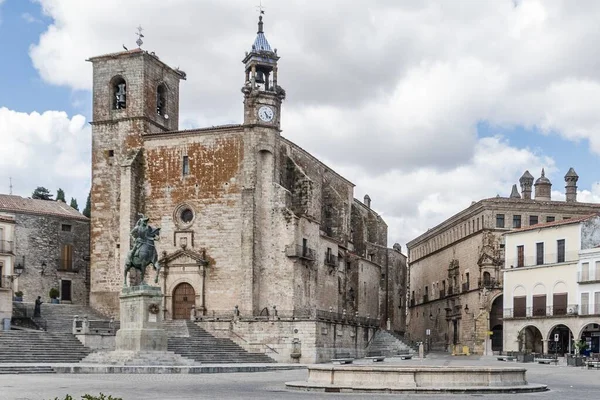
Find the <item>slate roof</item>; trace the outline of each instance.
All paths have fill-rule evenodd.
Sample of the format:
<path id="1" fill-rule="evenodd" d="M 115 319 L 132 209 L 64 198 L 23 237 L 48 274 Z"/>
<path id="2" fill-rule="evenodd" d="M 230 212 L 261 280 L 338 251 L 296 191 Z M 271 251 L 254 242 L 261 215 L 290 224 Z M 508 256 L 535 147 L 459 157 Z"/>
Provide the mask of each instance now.
<path id="1" fill-rule="evenodd" d="M 52 201 L 40 200 L 28 198 L 24 198 L 20 196 L 12 195 L 0 194 L 0 211 L 7 211 L 17 213 L 59 216 L 64 218 L 77 219 L 88 221 L 90 220 L 79 212 L 65 203 L 58 201 Z"/>
<path id="2" fill-rule="evenodd" d="M 263 32 L 258 32 L 257 36 L 252 47 L 253 52 L 254 51 L 265 51 L 272 52 L 272 50 Z"/>

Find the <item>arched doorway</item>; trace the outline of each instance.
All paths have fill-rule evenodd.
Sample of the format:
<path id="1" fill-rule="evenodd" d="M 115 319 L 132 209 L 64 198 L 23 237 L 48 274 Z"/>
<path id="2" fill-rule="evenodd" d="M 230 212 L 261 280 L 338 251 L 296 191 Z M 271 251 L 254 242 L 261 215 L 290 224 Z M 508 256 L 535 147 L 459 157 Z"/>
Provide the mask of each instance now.
<path id="1" fill-rule="evenodd" d="M 490 311 L 489 320 L 489 329 L 492 333 L 491 340 L 492 351 L 497 352 L 495 351 L 501 352 L 503 349 L 503 320 L 502 322 L 503 314 L 503 297 L 504 296 L 500 295 L 492 302 L 492 306 Z"/>
<path id="2" fill-rule="evenodd" d="M 581 334 L 579 339 L 584 341 L 587 345 L 587 348 L 583 352 L 584 355 L 588 356 L 592 353 L 600 353 L 600 321 L 597 323 L 590 323 L 583 327 Z"/>
<path id="3" fill-rule="evenodd" d="M 195 292 L 192 286 L 188 283 L 184 283 L 177 285 L 173 292 L 173 310 L 172 314 L 174 319 L 190 319 L 190 312 L 192 308 L 195 304 Z"/>
<path id="4" fill-rule="evenodd" d="M 543 353 L 543 338 L 542 334 L 538 328 L 534 326 L 525 326 L 521 331 L 519 335 L 519 350 L 526 353 Z"/>
<path id="5" fill-rule="evenodd" d="M 556 354 L 563 357 L 565 353 L 569 353 L 571 349 L 571 342 L 573 337 L 572 333 L 568 327 L 561 324 L 556 326 L 552 329 L 548 338 L 548 352 L 551 354 Z"/>

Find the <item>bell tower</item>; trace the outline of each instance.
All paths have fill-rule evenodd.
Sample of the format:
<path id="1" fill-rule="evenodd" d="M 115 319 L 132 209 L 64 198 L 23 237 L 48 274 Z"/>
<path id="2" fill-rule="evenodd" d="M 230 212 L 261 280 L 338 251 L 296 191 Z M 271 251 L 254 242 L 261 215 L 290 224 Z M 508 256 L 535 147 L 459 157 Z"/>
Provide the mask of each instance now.
<path id="1" fill-rule="evenodd" d="M 278 84 L 278 75 L 277 62 L 279 58 L 277 54 L 277 49 L 272 49 L 264 35 L 262 14 L 259 18 L 257 35 L 251 50 L 242 61 L 245 66 L 245 81 L 242 91 L 244 95 L 244 125 L 257 125 L 280 129 L 281 104 L 285 97 L 285 91 Z"/>

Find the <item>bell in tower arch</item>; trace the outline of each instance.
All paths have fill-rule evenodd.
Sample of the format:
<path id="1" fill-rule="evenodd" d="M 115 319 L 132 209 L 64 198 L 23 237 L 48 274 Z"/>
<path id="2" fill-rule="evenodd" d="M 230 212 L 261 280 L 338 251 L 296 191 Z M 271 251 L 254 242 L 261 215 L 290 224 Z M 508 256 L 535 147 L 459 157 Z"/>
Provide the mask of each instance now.
<path id="1" fill-rule="evenodd" d="M 260 84 L 264 84 L 265 82 L 265 76 L 263 72 L 261 71 L 257 71 L 256 78 L 256 83 Z"/>

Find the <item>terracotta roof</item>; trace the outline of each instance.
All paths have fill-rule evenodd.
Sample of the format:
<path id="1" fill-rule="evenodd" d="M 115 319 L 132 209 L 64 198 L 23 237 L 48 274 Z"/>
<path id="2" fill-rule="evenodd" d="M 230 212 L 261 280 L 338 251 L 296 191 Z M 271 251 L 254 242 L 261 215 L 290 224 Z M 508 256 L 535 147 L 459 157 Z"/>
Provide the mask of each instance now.
<path id="1" fill-rule="evenodd" d="M 65 203 L 58 201 L 52 201 L 40 200 L 28 198 L 24 198 L 20 196 L 12 195 L 0 194 L 0 211 L 8 211 L 16 213 L 22 213 L 59 216 L 74 219 L 88 220 L 89 219 L 79 212 Z"/>
<path id="2" fill-rule="evenodd" d="M 591 214 L 585 216 L 574 218 L 565 219 L 546 223 L 538 224 L 517 229 L 505 233 L 505 234 L 517 233 L 525 231 L 534 230 L 548 227 L 561 226 L 571 224 L 579 223 L 587 220 L 594 217 L 598 217 L 600 214 Z"/>

